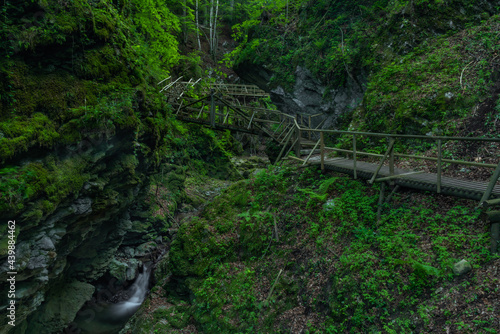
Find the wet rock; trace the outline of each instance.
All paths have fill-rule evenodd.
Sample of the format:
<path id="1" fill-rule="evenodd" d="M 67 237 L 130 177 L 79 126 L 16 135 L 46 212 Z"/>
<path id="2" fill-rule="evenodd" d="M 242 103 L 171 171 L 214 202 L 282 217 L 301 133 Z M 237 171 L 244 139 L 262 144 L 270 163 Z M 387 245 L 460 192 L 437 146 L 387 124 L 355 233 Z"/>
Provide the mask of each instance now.
<path id="1" fill-rule="evenodd" d="M 116 259 L 112 259 L 109 264 L 109 274 L 120 282 L 124 282 L 126 279 L 127 264 Z"/>
<path id="2" fill-rule="evenodd" d="M 458 262 L 453 265 L 453 270 L 454 274 L 458 275 L 462 275 L 467 273 L 471 271 L 472 269 L 472 268 L 471 264 L 467 261 L 463 259 L 464 260 L 462 260 Z"/>
<path id="3" fill-rule="evenodd" d="M 151 241 L 152 242 L 147 242 L 140 245 L 135 249 L 135 256 L 145 256 L 149 255 L 156 249 L 157 245 L 155 242 Z"/>
<path id="4" fill-rule="evenodd" d="M 139 265 L 140 267 L 141 262 L 135 259 L 129 259 L 127 262 L 127 266 L 126 273 L 125 277 L 127 281 L 129 281 L 133 280 L 137 277 L 138 271 Z"/>
<path id="5" fill-rule="evenodd" d="M 44 250 L 54 250 L 55 248 L 55 246 L 53 242 L 48 236 L 43 236 L 38 242 L 38 248 Z"/>
<path id="6" fill-rule="evenodd" d="M 30 333 L 46 334 L 59 332 L 66 327 L 67 324 L 74 320 L 76 314 L 86 301 L 90 299 L 95 290 L 94 286 L 87 283 L 75 281 L 53 289 L 47 298 L 40 310 L 30 322 Z"/>
<path id="7" fill-rule="evenodd" d="M 74 213 L 79 215 L 82 214 L 87 214 L 92 212 L 92 200 L 89 198 L 82 198 L 76 200 L 72 207 Z"/>
<path id="8" fill-rule="evenodd" d="M 336 89 L 330 90 L 315 78 L 313 74 L 305 67 L 297 66 L 295 73 L 295 84 L 292 92 L 287 92 L 280 86 L 270 89 L 269 82 L 273 74 L 266 70 L 256 70 L 255 64 L 243 64 L 237 66 L 235 70 L 241 78 L 250 83 L 255 84 L 261 88 L 271 93 L 272 102 L 277 105 L 279 110 L 289 114 L 303 113 L 312 115 L 322 113 L 326 115 L 312 119 L 312 126 L 316 127 L 320 122 L 325 121 L 321 128 L 331 128 L 335 123 L 338 116 L 347 111 L 354 109 L 361 103 L 366 88 L 367 76 L 363 74 L 358 77 L 349 77 L 345 85 Z M 308 117 L 303 117 L 304 124 L 308 124 Z"/>

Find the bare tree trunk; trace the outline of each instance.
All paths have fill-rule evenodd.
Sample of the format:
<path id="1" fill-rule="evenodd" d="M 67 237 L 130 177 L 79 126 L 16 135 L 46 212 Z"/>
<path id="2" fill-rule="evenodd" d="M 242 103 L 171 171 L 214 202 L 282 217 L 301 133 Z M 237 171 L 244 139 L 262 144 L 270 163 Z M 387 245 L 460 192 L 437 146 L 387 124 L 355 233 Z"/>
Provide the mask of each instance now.
<path id="1" fill-rule="evenodd" d="M 214 21 L 214 25 L 213 42 L 213 57 L 214 61 L 216 57 L 216 52 L 218 45 L 216 29 L 217 29 L 217 21 L 219 4 L 219 0 L 216 0 L 216 4 Z"/>
<path id="2" fill-rule="evenodd" d="M 286 23 L 288 23 L 288 19 L 289 5 L 289 0 L 287 0 L 286 9 Z"/>
<path id="3" fill-rule="evenodd" d="M 210 29 L 209 34 L 209 43 L 210 47 L 209 47 L 211 55 L 213 52 L 213 2 L 215 1 L 211 0 L 210 5 L 210 12 L 209 29 Z"/>
<path id="4" fill-rule="evenodd" d="M 197 39 L 200 52 L 201 50 L 201 46 L 199 30 L 199 15 L 198 11 L 199 5 L 198 0 L 196 0 L 196 29 Z"/>
<path id="5" fill-rule="evenodd" d="M 187 24 L 186 25 L 187 17 L 187 0 L 184 0 L 183 3 L 183 40 L 185 45 L 187 42 L 188 37 Z"/>

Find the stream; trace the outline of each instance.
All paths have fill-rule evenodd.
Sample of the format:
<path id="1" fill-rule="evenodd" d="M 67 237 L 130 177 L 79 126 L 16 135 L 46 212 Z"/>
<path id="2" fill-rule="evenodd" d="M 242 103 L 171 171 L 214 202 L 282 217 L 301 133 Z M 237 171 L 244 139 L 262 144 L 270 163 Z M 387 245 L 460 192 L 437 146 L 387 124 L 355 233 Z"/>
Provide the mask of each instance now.
<path id="1" fill-rule="evenodd" d="M 138 275 L 133 284 L 123 293 L 129 298 L 117 303 L 96 303 L 90 304 L 79 312 L 75 320 L 72 324 L 64 333 L 93 334 L 115 334 L 119 332 L 130 318 L 138 309 L 144 300 L 148 291 L 150 278 L 152 271 L 152 264 L 143 265 L 143 270 Z"/>

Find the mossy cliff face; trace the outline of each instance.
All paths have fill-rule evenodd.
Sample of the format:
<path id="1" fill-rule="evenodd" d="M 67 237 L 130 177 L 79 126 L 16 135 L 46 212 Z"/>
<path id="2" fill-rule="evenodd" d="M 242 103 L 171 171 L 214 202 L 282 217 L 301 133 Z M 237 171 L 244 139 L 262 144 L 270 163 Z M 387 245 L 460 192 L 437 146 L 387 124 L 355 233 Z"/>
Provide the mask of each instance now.
<path id="1" fill-rule="evenodd" d="M 41 160 L 26 164 L 34 168 L 46 192 L 45 196 L 33 197 L 19 209 L 19 213 L 6 216 L 4 211 L 3 219 L 11 219 L 16 221 L 18 234 L 16 245 L 16 267 L 18 274 L 16 278 L 16 315 L 16 333 L 52 333 L 62 329 L 74 316 L 85 300 L 92 296 L 93 288 L 90 283 L 104 274 L 131 225 L 129 209 L 141 194 L 147 180 L 145 173 L 146 169 L 134 155 L 131 140 L 124 137 L 117 137 L 112 140 L 103 142 L 93 147 L 88 147 L 85 153 L 60 155 L 56 153 L 49 154 Z M 7 270 L 4 248 L 2 246 L 2 280 L 5 281 Z M 45 173 L 47 180 L 42 180 L 41 173 Z M 71 290 L 78 299 L 73 299 L 73 293 L 67 292 Z M 11 326 L 1 326 L 7 330 Z"/>
<path id="2" fill-rule="evenodd" d="M 178 18 L 171 13 L 163 1 L 25 1 L 5 0 L 0 11 L 0 219 L 0 234 L 1 294 L 6 297 L 7 247 L 6 229 L 8 220 L 16 220 L 16 257 L 16 328 L 6 326 L 6 316 L 0 320 L 0 333 L 59 333 L 74 317 L 79 308 L 93 293 L 92 283 L 104 275 L 115 278 L 119 282 L 133 279 L 141 258 L 162 241 L 169 226 L 167 214 L 152 216 L 150 183 L 161 183 L 163 193 L 168 199 L 168 213 L 172 214 L 180 201 L 184 199 L 184 178 L 187 167 L 224 177 L 235 173 L 223 147 L 213 132 L 196 127 L 189 127 L 175 121 L 156 86 L 157 82 L 165 78 L 181 56 L 177 51 Z M 3 298 L 0 310 L 4 314 L 7 300 Z"/>
<path id="3" fill-rule="evenodd" d="M 499 47 L 497 42 L 499 5 L 497 0 L 485 1 L 455 0 L 446 2 L 438 1 L 356 1 L 346 2 L 332 1 L 299 1 L 291 7 L 276 5 L 266 7 L 260 17 L 235 26 L 235 34 L 241 43 L 232 54 L 235 68 L 241 77 L 271 91 L 273 100 L 291 112 L 325 113 L 325 128 L 340 127 L 363 131 L 423 134 L 456 134 L 454 126 L 462 120 L 490 93 L 498 75 L 499 65 L 494 59 Z"/>

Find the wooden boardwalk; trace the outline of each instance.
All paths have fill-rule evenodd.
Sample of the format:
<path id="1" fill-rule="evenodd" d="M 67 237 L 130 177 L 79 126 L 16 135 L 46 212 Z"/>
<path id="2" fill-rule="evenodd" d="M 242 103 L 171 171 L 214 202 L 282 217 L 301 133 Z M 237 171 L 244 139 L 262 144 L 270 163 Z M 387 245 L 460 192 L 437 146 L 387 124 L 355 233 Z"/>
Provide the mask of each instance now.
<path id="1" fill-rule="evenodd" d="M 458 179 L 450 177 L 442 176 L 441 181 L 441 193 L 448 195 L 477 200 L 481 199 L 488 186 L 488 182 L 482 182 Z M 433 173 L 422 173 L 403 176 L 393 179 L 394 184 L 404 187 L 428 191 L 437 192 L 437 174 Z M 325 170 L 326 169 L 354 176 L 354 160 L 342 158 L 324 159 Z M 377 164 L 359 161 L 356 162 L 357 177 L 364 179 L 371 179 L 377 168 Z M 378 173 L 378 177 L 389 177 L 391 174 L 388 166 L 382 166 Z M 500 186 L 496 185 L 493 189 L 491 194 L 491 198 L 500 198 Z M 400 175 L 414 172 L 416 171 L 394 168 L 394 175 Z M 319 155 L 310 159 L 311 164 L 319 165 L 321 163 Z"/>
<path id="2" fill-rule="evenodd" d="M 237 85 L 205 84 L 199 80 L 184 82 L 179 79 L 173 82 L 167 83 L 163 89 L 167 94 L 178 119 L 211 127 L 220 130 L 229 130 L 270 137 L 282 148 L 277 160 L 287 157 L 292 150 L 296 155 L 288 158 L 299 161 L 303 164 L 320 164 L 322 168 L 351 175 L 356 178 L 368 179 L 370 183 L 382 181 L 391 185 L 435 192 L 458 197 L 479 200 L 481 204 L 489 199 L 500 198 L 500 186 L 496 184 L 500 174 L 500 164 L 485 164 L 475 161 L 465 161 L 445 158 L 443 151 L 443 143 L 450 141 L 460 141 L 465 142 L 476 141 L 496 145 L 500 145 L 500 138 L 447 137 L 414 135 L 403 135 L 319 129 L 325 120 L 319 123 L 312 119 L 322 114 L 313 115 L 305 114 L 289 115 L 276 110 L 267 109 L 261 98 L 268 94 L 254 86 Z M 442 169 L 445 164 L 455 164 L 495 169 L 489 182 L 480 182 L 443 176 Z M 395 141 L 408 139 L 424 142 L 434 142 L 436 150 L 433 156 L 418 156 L 394 152 Z M 424 173 L 420 171 L 403 170 L 395 167 L 395 158 L 405 158 L 432 161 L 436 164 L 437 173 Z M 360 137 L 375 137 L 374 142 L 380 143 L 382 138 L 387 140 L 387 152 L 383 154 L 357 151 L 356 144 Z M 325 146 L 326 138 L 339 135 L 352 136 L 352 150 Z M 328 159 L 328 152 L 340 152 L 353 159 L 340 158 Z M 370 163 L 358 160 L 358 156 L 367 156 L 380 159 L 378 163 Z M 301 152 L 309 153 L 303 158 Z"/>

